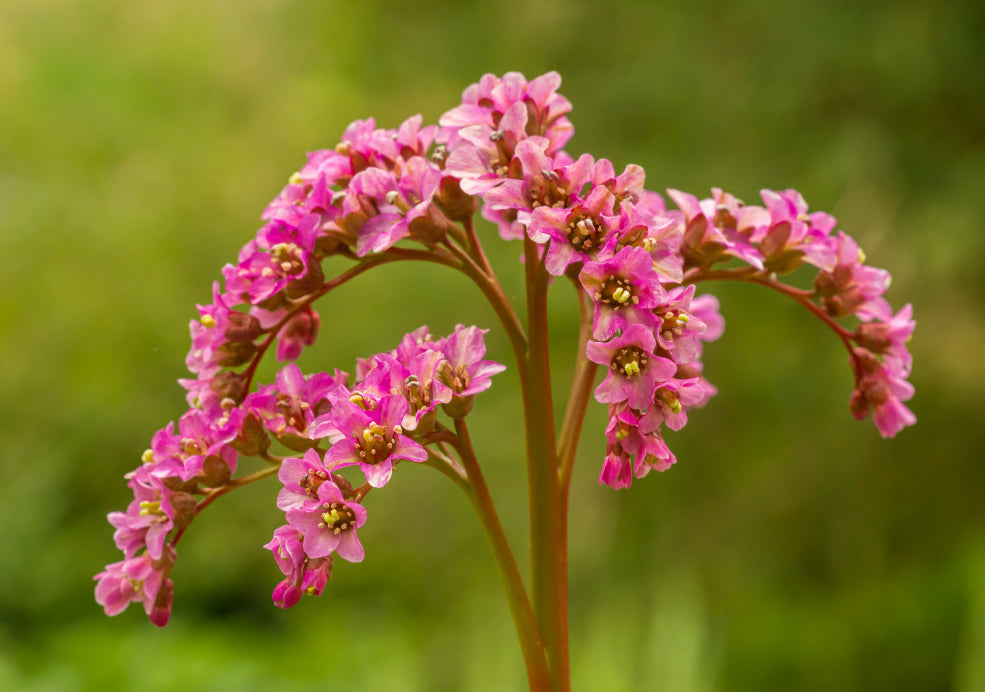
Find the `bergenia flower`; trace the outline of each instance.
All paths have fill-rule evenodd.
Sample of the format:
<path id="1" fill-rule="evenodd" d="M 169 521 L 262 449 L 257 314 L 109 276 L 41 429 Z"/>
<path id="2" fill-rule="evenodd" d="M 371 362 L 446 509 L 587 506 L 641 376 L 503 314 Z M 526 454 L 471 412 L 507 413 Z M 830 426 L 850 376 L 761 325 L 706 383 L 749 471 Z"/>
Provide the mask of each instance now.
<path id="1" fill-rule="evenodd" d="M 103 607 L 107 615 L 114 616 L 124 611 L 130 603 L 137 602 L 142 603 L 146 614 L 155 625 L 162 627 L 169 621 L 173 594 L 173 583 L 166 577 L 174 562 L 174 554 L 172 549 L 161 561 L 155 561 L 147 554 L 107 565 L 105 570 L 93 578 L 98 582 L 95 588 L 95 601 Z"/>
<path id="2" fill-rule="evenodd" d="M 302 544 L 305 555 L 310 558 L 324 558 L 334 553 L 350 562 L 361 562 L 364 556 L 364 550 L 355 532 L 366 522 L 366 511 L 359 503 L 345 499 L 339 487 L 332 480 L 326 480 L 318 486 L 318 504 L 286 510 L 288 524 L 299 531 L 303 536 Z"/>
<path id="3" fill-rule="evenodd" d="M 595 306 L 593 333 L 594 339 L 607 340 L 621 330 L 625 331 L 630 324 L 639 324 L 652 328 L 657 322 L 651 310 L 656 305 L 663 292 L 652 258 L 644 248 L 625 247 L 610 258 L 597 262 L 586 262 L 578 278 L 586 292 L 590 295 Z"/>
<path id="4" fill-rule="evenodd" d="M 595 398 L 601 403 L 616 403 L 627 401 L 632 408 L 645 411 L 651 404 L 657 384 L 673 377 L 678 368 L 670 359 L 654 355 L 656 342 L 651 331 L 643 325 L 631 325 L 624 334 L 605 343 L 590 340 L 585 348 L 588 359 L 607 368 L 606 378 L 595 390 Z"/>
<path id="5" fill-rule="evenodd" d="M 403 419 L 408 410 L 408 403 L 402 396 L 390 395 L 381 399 L 375 409 L 365 410 L 347 400 L 337 400 L 329 413 L 313 422 L 311 434 L 315 440 L 326 431 L 338 432 L 343 437 L 334 443 L 324 457 L 325 468 L 331 470 L 357 464 L 365 475 L 368 483 L 375 488 L 383 487 L 390 479 L 394 463 L 401 459 L 419 462 L 426 460 L 428 455 L 424 448 L 405 434 L 402 425 Z"/>

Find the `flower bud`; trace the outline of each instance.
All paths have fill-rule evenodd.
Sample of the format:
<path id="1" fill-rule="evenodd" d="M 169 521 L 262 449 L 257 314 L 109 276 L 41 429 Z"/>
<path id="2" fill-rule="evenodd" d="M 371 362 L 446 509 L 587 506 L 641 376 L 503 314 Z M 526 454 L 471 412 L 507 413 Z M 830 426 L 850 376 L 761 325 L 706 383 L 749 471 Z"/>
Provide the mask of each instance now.
<path id="1" fill-rule="evenodd" d="M 451 221 L 458 222 L 465 221 L 471 218 L 479 207 L 477 198 L 462 191 L 458 179 L 446 176 L 441 179 L 438 193 L 434 196 L 434 201 Z"/>

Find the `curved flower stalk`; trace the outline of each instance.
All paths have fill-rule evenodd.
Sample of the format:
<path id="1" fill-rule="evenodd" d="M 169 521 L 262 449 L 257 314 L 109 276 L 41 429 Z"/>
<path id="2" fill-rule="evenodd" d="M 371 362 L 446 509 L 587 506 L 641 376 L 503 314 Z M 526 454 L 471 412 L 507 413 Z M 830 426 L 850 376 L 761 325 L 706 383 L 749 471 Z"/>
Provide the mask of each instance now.
<path id="1" fill-rule="evenodd" d="M 395 129 L 378 128 L 372 118 L 350 124 L 335 148 L 315 151 L 262 214 L 263 225 L 213 287 L 211 300 L 190 323 L 186 413 L 154 434 L 140 466 L 125 477 L 135 497 L 126 510 L 108 515 L 123 559 L 97 575 L 96 600 L 112 616 L 138 601 L 157 626 L 169 620 L 174 589 L 170 577 L 182 534 L 203 509 L 234 488 L 276 475 L 281 484 L 275 500 L 285 520 L 266 545 L 284 579 L 273 590 L 273 602 L 284 609 L 324 591 L 337 561 L 362 562 L 366 551 L 356 532 L 369 520 L 370 492 L 391 486 L 398 466 L 431 466 L 464 490 L 489 537 L 516 627 L 531 689 L 569 690 L 567 611 L 567 497 L 583 416 L 591 396 L 609 408 L 599 483 L 624 489 L 653 470 L 666 471 L 677 461 L 663 434 L 685 426 L 690 412 L 707 404 L 718 390 L 703 376 L 702 348 L 722 335 L 725 326 L 715 296 L 697 293 L 697 284 L 712 280 L 746 281 L 776 290 L 804 306 L 834 332 L 847 350 L 855 378 L 849 411 L 859 419 L 871 414 L 880 434 L 891 437 L 916 420 L 909 408 L 911 358 L 905 346 L 915 326 L 909 304 L 895 313 L 884 298 L 890 274 L 866 264 L 864 254 L 829 214 L 810 210 L 798 191 L 762 191 L 762 205 L 748 204 L 717 188 L 705 199 L 673 189 L 664 197 L 645 188 L 645 171 L 632 163 L 618 173 L 610 161 L 563 151 L 574 130 L 556 72 L 528 80 L 517 72 L 485 76 L 432 126 L 414 115 Z M 292 361 L 319 336 L 320 318 L 314 303 L 375 267 L 398 261 L 434 262 L 469 276 L 490 303 L 511 341 L 523 392 L 530 505 L 531 579 L 525 585 L 484 480 L 466 423 L 477 397 L 506 366 L 485 358 L 484 329 L 459 324 L 452 334 L 436 339 L 425 326 L 406 335 L 395 348 L 358 361 L 354 377 L 337 369 L 308 375 L 289 361 L 268 385 L 253 381 L 259 362 L 273 348 L 277 360 Z M 581 336 L 567 408 L 559 430 L 553 418 L 546 298 L 552 279 L 564 277 L 573 285 L 581 309 Z M 481 245 L 488 237 L 472 224 L 476 212 L 495 224 L 502 240 L 521 240 L 527 283 L 525 325 L 504 293 Z M 812 288 L 798 288 L 780 278 L 807 264 L 816 271 Z M 331 256 L 351 263 L 337 276 L 326 277 L 322 263 Z M 241 457 L 255 457 L 261 466 L 242 470 Z"/>

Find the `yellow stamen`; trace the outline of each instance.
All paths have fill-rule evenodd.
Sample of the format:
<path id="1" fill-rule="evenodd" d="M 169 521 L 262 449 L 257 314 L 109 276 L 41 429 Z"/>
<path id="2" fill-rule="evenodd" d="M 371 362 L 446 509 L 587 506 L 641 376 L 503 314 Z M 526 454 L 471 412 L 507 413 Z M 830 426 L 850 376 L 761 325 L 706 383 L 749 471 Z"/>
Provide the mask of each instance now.
<path id="1" fill-rule="evenodd" d="M 631 298 L 631 294 L 628 290 L 623 287 L 619 287 L 613 291 L 612 296 L 615 301 L 621 304 L 625 303 Z"/>

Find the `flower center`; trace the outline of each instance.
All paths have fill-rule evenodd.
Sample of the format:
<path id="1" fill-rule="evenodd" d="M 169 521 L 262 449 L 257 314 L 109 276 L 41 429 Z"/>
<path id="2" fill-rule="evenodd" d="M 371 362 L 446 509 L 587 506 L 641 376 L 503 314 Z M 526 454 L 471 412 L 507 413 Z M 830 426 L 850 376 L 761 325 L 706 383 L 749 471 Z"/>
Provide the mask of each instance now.
<path id="1" fill-rule="evenodd" d="M 327 528 L 337 535 L 347 530 L 354 528 L 355 516 L 354 512 L 344 503 L 335 502 L 333 503 L 324 503 L 323 507 L 326 511 L 321 514 L 322 521 L 318 524 L 318 528 Z"/>
<path id="2" fill-rule="evenodd" d="M 453 389 L 456 393 L 460 393 L 469 387 L 471 383 L 471 377 L 465 364 L 460 364 L 457 366 L 453 366 L 447 361 L 443 361 L 438 367 L 439 377 L 443 383 Z"/>
<path id="3" fill-rule="evenodd" d="M 428 407 L 432 402 L 431 383 L 429 379 L 423 383 L 414 375 L 410 375 L 405 380 L 405 386 L 406 396 L 414 412 Z"/>
<path id="4" fill-rule="evenodd" d="M 312 498 L 317 498 L 317 493 L 318 487 L 328 478 L 324 472 L 316 470 L 309 470 L 298 482 L 299 486 Z"/>
<path id="5" fill-rule="evenodd" d="M 361 436 L 356 436 L 356 442 L 359 456 L 365 463 L 374 464 L 382 462 L 389 457 L 395 446 L 394 433 L 398 434 L 402 432 L 400 426 L 394 426 L 392 433 L 383 426 L 375 423 L 363 430 Z"/>
<path id="6" fill-rule="evenodd" d="M 674 392 L 666 388 L 661 388 L 656 391 L 655 398 L 655 403 L 669 410 L 675 414 L 679 414 L 683 408 L 678 395 Z"/>
<path id="7" fill-rule="evenodd" d="M 303 255 L 303 250 L 295 244 L 291 243 L 276 243 L 270 250 L 271 259 L 276 263 L 281 271 L 285 275 L 295 275 L 300 273 L 304 270 Z"/>
<path id="8" fill-rule="evenodd" d="M 545 170 L 533 177 L 530 183 L 528 195 L 531 209 L 535 209 L 542 206 L 560 208 L 567 206 L 569 197 L 566 187 L 556 172 Z"/>
<path id="9" fill-rule="evenodd" d="M 152 517 L 151 521 L 158 522 L 168 521 L 165 513 L 161 508 L 159 501 L 141 501 L 139 505 L 139 516 L 146 517 Z"/>
<path id="10" fill-rule="evenodd" d="M 666 340 L 672 340 L 675 336 L 680 337 L 683 333 L 684 328 L 690 320 L 690 318 L 685 311 L 677 309 L 668 309 L 661 315 L 657 315 L 663 320 L 660 328 L 661 336 Z"/>
<path id="11" fill-rule="evenodd" d="M 585 252 L 598 247 L 601 243 L 604 233 L 602 223 L 590 217 L 577 210 L 571 217 L 565 230 L 571 245 L 580 251 Z"/>
<path id="12" fill-rule="evenodd" d="M 298 396 L 279 393 L 277 396 L 277 406 L 281 411 L 284 417 L 285 425 L 293 427 L 300 432 L 304 432 L 307 427 L 307 423 L 305 415 L 305 411 L 310 408 L 308 403 L 301 400 Z"/>
<path id="13" fill-rule="evenodd" d="M 610 364 L 611 369 L 626 377 L 631 377 L 645 372 L 648 362 L 648 355 L 640 348 L 633 346 L 627 346 L 619 349 L 611 359 Z"/>
<path id="14" fill-rule="evenodd" d="M 603 282 L 599 290 L 595 293 L 594 297 L 595 301 L 609 306 L 614 310 L 618 310 L 626 304 L 636 304 L 639 298 L 633 294 L 631 284 L 627 279 L 611 276 Z"/>
<path id="15" fill-rule="evenodd" d="M 200 438 L 197 440 L 190 438 L 182 438 L 180 445 L 182 451 L 186 457 L 204 454 L 209 446 Z"/>

